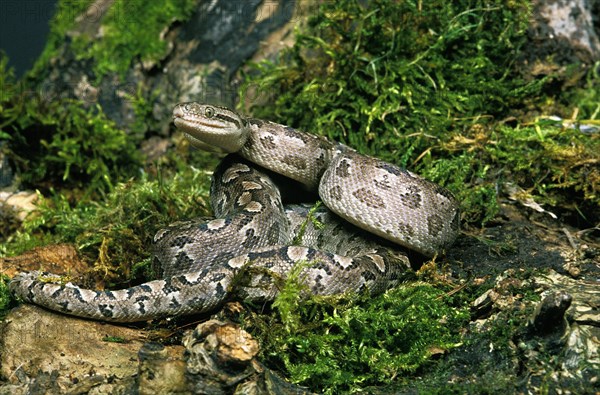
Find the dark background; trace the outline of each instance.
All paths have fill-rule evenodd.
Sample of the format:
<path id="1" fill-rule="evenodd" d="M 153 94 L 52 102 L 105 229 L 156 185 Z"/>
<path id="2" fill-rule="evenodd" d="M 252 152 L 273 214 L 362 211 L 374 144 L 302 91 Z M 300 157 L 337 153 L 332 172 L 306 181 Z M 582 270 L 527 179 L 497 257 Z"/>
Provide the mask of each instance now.
<path id="1" fill-rule="evenodd" d="M 9 67 L 13 68 L 17 77 L 22 76 L 24 72 L 30 69 L 44 48 L 49 29 L 49 21 L 55 13 L 56 0 L 0 0 L 0 48 L 9 58 Z"/>

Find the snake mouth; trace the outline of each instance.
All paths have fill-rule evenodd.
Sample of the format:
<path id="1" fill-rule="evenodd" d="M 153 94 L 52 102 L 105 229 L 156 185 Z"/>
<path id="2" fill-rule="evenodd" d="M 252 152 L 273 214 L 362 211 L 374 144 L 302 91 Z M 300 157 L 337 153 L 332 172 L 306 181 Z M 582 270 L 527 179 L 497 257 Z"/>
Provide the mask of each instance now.
<path id="1" fill-rule="evenodd" d="M 173 114 L 173 122 L 177 128 L 192 135 L 197 134 L 199 130 L 206 129 L 206 130 L 225 129 L 225 126 L 219 123 L 204 122 L 198 119 L 190 119 L 183 116 Z"/>

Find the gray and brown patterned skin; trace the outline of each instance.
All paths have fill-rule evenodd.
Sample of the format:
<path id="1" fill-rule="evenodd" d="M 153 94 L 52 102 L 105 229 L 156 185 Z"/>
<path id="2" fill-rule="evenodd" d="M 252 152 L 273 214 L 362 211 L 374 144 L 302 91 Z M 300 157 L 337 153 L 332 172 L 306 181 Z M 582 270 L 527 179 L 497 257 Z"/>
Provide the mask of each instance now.
<path id="1" fill-rule="evenodd" d="M 346 146 L 278 124 L 245 118 L 226 108 L 185 102 L 174 109 L 175 124 L 195 146 L 216 146 L 244 157 L 229 155 L 215 171 L 211 188 L 211 203 L 217 219 L 180 222 L 159 231 L 155 237 L 155 258 L 162 265 L 163 279 L 116 291 L 99 291 L 47 282 L 53 275 L 36 272 L 18 274 L 10 283 L 10 289 L 23 300 L 76 316 L 116 322 L 140 321 L 158 317 L 199 313 L 213 310 L 233 296 L 255 300 L 270 300 L 276 295 L 278 285 L 298 262 L 304 262 L 301 275 L 306 281 L 307 291 L 322 295 L 364 291 L 376 294 L 396 285 L 411 266 L 405 253 L 387 240 L 430 256 L 449 246 L 458 233 L 458 204 L 448 191 L 394 165 L 361 155 Z M 271 179 L 269 172 L 261 166 L 289 177 L 318 192 L 327 207 L 311 214 L 326 226 L 321 228 L 308 221 L 308 206 L 283 206 L 278 188 Z"/>

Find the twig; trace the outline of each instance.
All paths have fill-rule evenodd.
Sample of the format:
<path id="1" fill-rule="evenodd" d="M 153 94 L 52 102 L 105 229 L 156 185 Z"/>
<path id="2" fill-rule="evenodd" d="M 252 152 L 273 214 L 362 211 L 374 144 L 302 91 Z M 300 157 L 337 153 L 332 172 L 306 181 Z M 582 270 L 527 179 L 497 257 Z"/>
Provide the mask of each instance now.
<path id="1" fill-rule="evenodd" d="M 564 227 L 560 229 L 562 230 L 562 231 L 566 236 L 572 248 L 576 250 L 578 247 L 578 246 L 575 240 L 569 231 Z"/>

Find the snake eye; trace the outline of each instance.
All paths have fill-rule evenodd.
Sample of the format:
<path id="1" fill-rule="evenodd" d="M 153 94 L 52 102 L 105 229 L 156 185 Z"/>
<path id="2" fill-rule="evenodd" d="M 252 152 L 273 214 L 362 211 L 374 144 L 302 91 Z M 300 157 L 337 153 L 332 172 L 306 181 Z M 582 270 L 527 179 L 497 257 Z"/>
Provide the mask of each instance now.
<path id="1" fill-rule="evenodd" d="M 210 107 L 206 107 L 205 112 L 205 114 L 204 114 L 206 118 L 212 118 L 215 114 L 215 112 L 214 108 Z"/>

